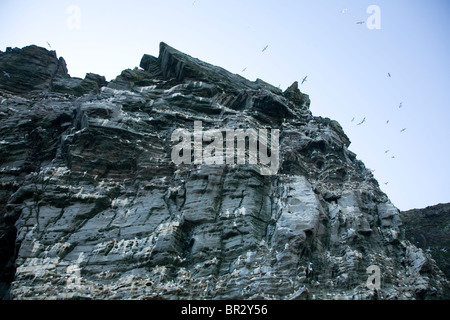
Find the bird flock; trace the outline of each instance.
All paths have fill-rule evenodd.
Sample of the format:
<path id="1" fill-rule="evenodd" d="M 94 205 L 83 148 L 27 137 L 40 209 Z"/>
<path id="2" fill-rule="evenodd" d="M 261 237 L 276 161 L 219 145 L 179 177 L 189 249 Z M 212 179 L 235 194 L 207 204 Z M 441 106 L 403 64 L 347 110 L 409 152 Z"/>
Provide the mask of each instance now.
<path id="1" fill-rule="evenodd" d="M 360 122 L 356 125 L 359 126 L 366 122 L 366 117 L 364 117 L 361 122 Z M 383 152 L 387 155 L 392 151 L 388 149 Z M 400 130 L 400 133 L 404 133 L 407 129 L 408 128 L 404 128 Z M 400 110 L 403 106 L 403 102 L 400 102 L 399 106 L 398 107 Z M 391 73 L 388 72 L 387 74 L 389 78 L 393 78 L 392 77 Z M 390 158 L 392 159 L 396 159 L 396 157 L 395 155 L 391 155 Z M 386 124 L 387 126 L 390 122 L 389 118 L 387 121 L 386 119 Z M 350 122 L 354 122 L 355 121 L 355 117 L 353 117 Z M 390 183 L 388 182 L 384 182 L 385 185 L 387 185 Z M 372 172 L 375 171 L 374 169 Z"/>

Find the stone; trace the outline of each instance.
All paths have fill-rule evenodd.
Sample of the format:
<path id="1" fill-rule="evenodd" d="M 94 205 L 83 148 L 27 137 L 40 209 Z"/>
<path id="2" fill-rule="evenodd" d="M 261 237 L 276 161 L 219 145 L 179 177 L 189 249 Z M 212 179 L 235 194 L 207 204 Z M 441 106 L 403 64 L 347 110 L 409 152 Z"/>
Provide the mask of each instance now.
<path id="1" fill-rule="evenodd" d="M 0 66 L 11 75 L 11 80 L 2 78 L 0 85 L 0 245 L 1 295 L 11 299 L 385 299 L 442 299 L 448 296 L 448 280 L 430 255 L 407 240 L 401 214 L 380 189 L 372 174 L 349 148 L 350 142 L 339 123 L 331 119 L 313 116 L 309 108 L 309 98 L 294 84 L 284 92 L 262 80 L 251 81 L 218 67 L 199 60 L 161 42 L 159 57 L 144 55 L 139 68 L 127 69 L 110 82 L 98 75 L 88 73 L 84 79 L 70 77 L 64 60 L 53 52 L 33 46 L 0 53 Z M 261 175 L 260 164 L 175 164 L 171 158 L 173 131 L 180 128 L 193 132 L 194 121 L 202 121 L 203 132 L 212 129 L 279 129 L 279 171 L 273 175 Z M 381 270 L 381 287 L 375 290 L 367 286 L 368 268 L 375 265 Z"/>
<path id="2" fill-rule="evenodd" d="M 439 204 L 421 209 L 414 209 L 400 212 L 400 217 L 405 228 L 405 238 L 422 250 L 427 254 L 430 254 L 435 261 L 437 265 L 444 273 L 448 279 L 450 276 L 450 256 L 449 252 L 450 240 L 450 225 L 449 221 L 450 215 L 450 204 Z"/>

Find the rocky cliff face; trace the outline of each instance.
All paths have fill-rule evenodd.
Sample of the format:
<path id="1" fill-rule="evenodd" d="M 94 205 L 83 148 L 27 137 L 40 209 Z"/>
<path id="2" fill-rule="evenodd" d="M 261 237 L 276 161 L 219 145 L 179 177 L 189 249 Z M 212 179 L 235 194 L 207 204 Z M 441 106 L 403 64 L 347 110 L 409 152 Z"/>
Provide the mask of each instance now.
<path id="1" fill-rule="evenodd" d="M 77 298 L 110 299 L 388 299 L 440 298 L 445 295 L 447 281 L 430 256 L 405 239 L 399 211 L 380 190 L 373 176 L 348 148 L 350 141 L 336 121 L 313 116 L 309 109 L 309 99 L 295 83 L 284 92 L 261 80 L 252 82 L 218 67 L 200 61 L 161 43 L 159 57 L 144 55 L 138 68 L 125 70 L 108 84 L 102 76 L 87 74 L 84 80 L 70 77 L 63 59 L 44 49 L 33 46 L 0 53 L 0 227 L 2 282 L 11 299 L 64 299 Z M 201 121 L 204 130 L 251 129 L 278 129 L 280 167 L 276 175 L 260 175 L 260 165 L 176 164 L 171 159 L 174 142 L 170 139 L 175 129 L 194 130 L 194 121 Z M 368 286 L 369 266 L 377 266 L 381 272 L 379 286 Z"/>
<path id="2" fill-rule="evenodd" d="M 447 251 L 450 250 L 450 204 L 440 204 L 422 209 L 414 209 L 401 212 L 401 218 L 405 226 L 405 237 L 418 247 L 431 254 L 439 267 L 444 273 L 449 280 L 450 276 L 450 252 Z"/>

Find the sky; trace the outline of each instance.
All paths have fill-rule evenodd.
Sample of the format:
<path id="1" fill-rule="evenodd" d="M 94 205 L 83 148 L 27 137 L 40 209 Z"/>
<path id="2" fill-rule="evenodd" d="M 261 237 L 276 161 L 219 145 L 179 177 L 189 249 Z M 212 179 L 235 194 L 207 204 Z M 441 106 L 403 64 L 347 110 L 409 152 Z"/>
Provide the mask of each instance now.
<path id="1" fill-rule="evenodd" d="M 450 202 L 449 136 L 450 130 L 450 2 L 446 0 L 313 0 L 226 0 L 205 0 L 89 1 L 81 0 L 61 1 L 0 0 L 0 50 L 4 51 L 7 47 L 22 47 L 33 44 L 53 50 L 65 59 L 71 76 L 83 78 L 88 71 L 103 75 L 109 80 L 114 79 L 122 70 L 137 67 L 144 52 L 158 57 L 160 41 L 164 42 L 187 54 L 241 75 L 252 81 L 258 78 L 284 89 L 307 76 L 306 80 L 299 89 L 310 96 L 312 115 L 327 117 L 338 121 L 352 142 L 349 149 L 372 170 L 382 189 L 400 210 L 405 210 Z"/>

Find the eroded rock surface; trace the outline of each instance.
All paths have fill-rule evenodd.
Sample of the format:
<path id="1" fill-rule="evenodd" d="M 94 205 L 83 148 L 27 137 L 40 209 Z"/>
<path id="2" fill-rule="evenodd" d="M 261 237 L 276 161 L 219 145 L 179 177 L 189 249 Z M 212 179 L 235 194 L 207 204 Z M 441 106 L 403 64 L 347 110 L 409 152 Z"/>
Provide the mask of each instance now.
<path id="1" fill-rule="evenodd" d="M 0 77 L 0 188 L 1 262 L 3 287 L 12 299 L 293 299 L 434 299 L 445 297 L 447 281 L 428 253 L 406 241 L 398 210 L 381 191 L 373 176 L 349 149 L 350 141 L 336 121 L 313 116 L 309 109 L 310 100 L 295 83 L 284 92 L 261 80 L 253 82 L 191 57 L 161 42 L 159 57 L 144 55 L 139 68 L 125 70 L 109 84 L 101 76 L 89 74 L 83 79 L 70 78 L 62 58 L 41 48 L 10 49 L 0 55 L 0 65 L 8 74 Z M 277 175 L 261 175 L 258 165 L 175 165 L 171 158 L 172 147 L 171 134 L 177 127 L 193 131 L 194 121 L 202 121 L 203 129 L 280 129 L 280 167 Z M 381 269 L 380 288 L 367 287 L 367 268 L 374 265 Z M 19 58 L 26 62 L 27 73 L 16 65 Z"/>
<path id="2" fill-rule="evenodd" d="M 424 250 L 431 255 L 448 279 L 450 275 L 450 204 L 440 204 L 421 209 L 414 209 L 401 212 L 401 218 L 405 225 L 405 237 L 418 247 Z"/>

